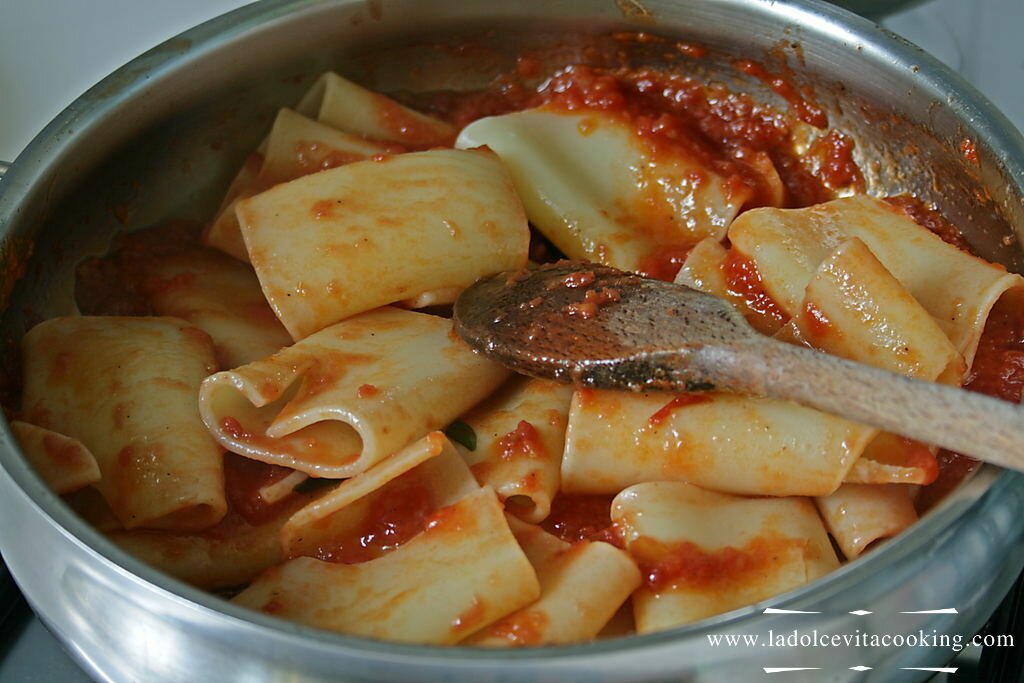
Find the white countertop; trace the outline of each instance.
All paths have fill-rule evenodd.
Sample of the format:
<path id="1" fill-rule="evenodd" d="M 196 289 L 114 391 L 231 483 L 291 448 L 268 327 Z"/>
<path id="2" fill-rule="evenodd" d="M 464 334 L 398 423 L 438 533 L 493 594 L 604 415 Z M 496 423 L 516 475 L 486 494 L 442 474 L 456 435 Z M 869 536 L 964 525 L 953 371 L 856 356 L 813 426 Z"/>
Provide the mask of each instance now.
<path id="1" fill-rule="evenodd" d="M 11 161 L 46 124 L 79 95 L 113 70 L 150 48 L 197 24 L 249 3 L 251 0 L 0 0 L 0 160 Z"/>

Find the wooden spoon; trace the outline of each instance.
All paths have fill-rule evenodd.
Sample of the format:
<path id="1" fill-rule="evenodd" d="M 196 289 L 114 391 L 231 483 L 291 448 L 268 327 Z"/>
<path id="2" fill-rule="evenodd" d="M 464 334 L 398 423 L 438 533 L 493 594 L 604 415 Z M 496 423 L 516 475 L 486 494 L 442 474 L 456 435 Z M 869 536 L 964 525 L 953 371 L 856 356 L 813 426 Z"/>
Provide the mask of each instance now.
<path id="1" fill-rule="evenodd" d="M 1013 404 L 943 385 L 921 381 L 779 341 L 757 333 L 729 303 L 693 289 L 594 264 L 564 261 L 480 281 L 465 291 L 454 304 L 455 326 L 460 336 L 476 350 L 513 369 L 526 374 L 599 389 L 687 391 L 717 390 L 784 399 L 1008 467 L 1024 471 L 1024 411 Z"/>

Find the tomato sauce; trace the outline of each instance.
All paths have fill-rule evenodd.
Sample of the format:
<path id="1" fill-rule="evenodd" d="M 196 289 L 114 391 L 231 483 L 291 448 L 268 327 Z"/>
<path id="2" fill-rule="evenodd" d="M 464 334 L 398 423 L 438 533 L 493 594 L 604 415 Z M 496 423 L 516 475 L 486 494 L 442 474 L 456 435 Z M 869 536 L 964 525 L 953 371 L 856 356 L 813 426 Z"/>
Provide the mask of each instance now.
<path id="1" fill-rule="evenodd" d="M 629 545 L 630 552 L 639 562 L 646 586 L 656 592 L 682 587 L 706 590 L 715 588 L 726 589 L 730 584 L 765 574 L 788 550 L 804 542 L 791 539 L 773 539 L 757 537 L 741 548 L 729 547 L 708 551 L 691 542 L 665 544 L 647 537 L 641 537 Z"/>
<path id="2" fill-rule="evenodd" d="M 459 533 L 473 526 L 475 522 L 475 512 L 471 509 L 456 503 L 442 507 L 436 509 L 427 516 L 425 523 L 424 530 L 429 533 Z"/>
<path id="3" fill-rule="evenodd" d="M 512 615 L 503 619 L 491 626 L 488 630 L 488 635 L 505 640 L 513 646 L 522 647 L 539 644 L 549 620 L 547 613 L 535 610 L 526 610 Z"/>
<path id="4" fill-rule="evenodd" d="M 741 210 L 775 203 L 769 174 L 754 160 L 767 158 L 784 186 L 783 207 L 803 207 L 835 198 L 837 189 L 863 189 L 864 179 L 854 157 L 854 140 L 837 131 L 829 131 L 827 114 L 784 74 L 773 73 L 753 61 L 736 62 L 737 69 L 763 81 L 792 106 L 792 116 L 759 103 L 748 96 L 683 76 L 646 70 L 610 70 L 584 66 L 566 67 L 544 79 L 540 62 L 526 55 L 488 91 L 425 95 L 413 106 L 436 113 L 458 129 L 479 118 L 540 106 L 580 113 L 602 111 L 635 129 L 652 157 L 681 154 L 724 178 L 732 197 L 745 197 Z M 432 526 L 447 526 L 452 508 L 437 509 L 427 486 L 402 476 L 376 495 L 362 523 L 318 548 L 314 555 L 321 560 L 352 564 L 380 557 Z M 198 226 L 184 224 L 146 237 L 143 232 L 118 238 L 115 261 L 91 260 L 80 267 L 77 296 L 83 313 L 151 315 L 144 296 L 122 277 L 127 269 L 144 272 L 146 263 L 197 245 Z M 707 585 L 761 571 L 787 546 L 758 538 L 748 546 L 707 552 L 690 543 L 638 548 L 648 585 L 655 588 L 678 584 Z M 1024 316 L 1019 308 L 999 303 L 989 318 L 967 388 L 1018 403 L 1024 393 Z M 610 517 L 612 496 L 558 495 L 542 528 L 567 542 L 602 541 L 623 545 Z M 255 523 L 271 519 L 283 503 L 265 504 L 258 490 L 286 477 L 292 470 L 229 454 L 224 457 L 226 491 L 232 511 L 229 517 Z M 789 318 L 767 291 L 754 262 L 730 248 L 723 270 L 730 293 L 757 315 L 779 326 Z M 427 148 L 452 141 L 440 138 L 437 129 L 381 97 L 378 110 L 389 130 L 409 141 L 409 148 Z M 952 245 L 968 251 L 967 241 L 940 214 L 911 196 L 888 197 L 889 204 Z M 656 234 L 660 246 L 642 259 L 640 271 L 647 276 L 673 280 L 692 246 L 674 242 L 671 235 Z M 976 465 L 973 460 L 944 451 L 938 455 L 938 480 L 923 490 L 919 503 L 939 499 Z M 544 452 L 535 427 L 525 420 L 497 444 L 505 459 Z M 301 141 L 294 151 L 296 161 L 305 173 L 333 167 L 355 159 Z M 540 629 L 543 614 L 526 612 L 523 618 L 504 626 L 509 640 L 527 645 Z M 652 427 L 662 424 L 675 411 L 710 399 L 700 394 L 678 396 L 648 418 Z M 795 152 L 793 116 L 823 131 L 803 156 Z M 536 261 L 553 261 L 562 255 L 547 239 L 532 229 L 530 255 Z M 265 437 L 247 432 L 238 420 L 227 416 L 220 427 L 234 439 L 258 444 Z M 810 307 L 803 313 L 809 328 L 823 335 L 832 326 L 821 312 Z M 679 43 L 675 48 L 687 57 L 702 58 L 708 51 L 704 47 Z M 965 140 L 960 151 L 969 162 L 978 163 L 974 141 Z M 328 218 L 333 208 L 322 202 L 311 207 L 318 218 Z M 378 388 L 365 383 L 356 392 L 362 399 L 377 395 Z M 581 406 L 596 399 L 592 391 L 578 391 Z M 392 144 L 379 159 L 408 150 Z M 172 280 L 147 285 L 172 288 L 186 283 Z M 254 153 L 247 163 L 259 167 L 263 158 Z M 476 616 L 472 609 L 464 618 L 468 625 Z"/>
<path id="5" fill-rule="evenodd" d="M 759 149 L 775 130 L 762 128 L 761 123 L 772 128 L 773 122 L 750 119 L 745 127 L 736 127 L 737 136 L 727 134 L 716 126 L 716 117 L 742 116 L 745 103 L 738 96 L 731 100 L 726 96 L 721 103 L 709 101 L 706 86 L 690 79 L 651 71 L 631 72 L 608 72 L 575 65 L 557 73 L 540 93 L 541 103 L 569 111 L 600 110 L 630 124 L 647 144 L 652 158 L 662 155 L 683 155 L 718 173 L 731 185 L 740 187 L 754 198 L 747 203 L 752 206 L 766 205 L 767 184 L 757 170 L 742 161 L 742 155 L 725 148 L 724 142 L 740 140 Z"/>
<path id="6" fill-rule="evenodd" d="M 334 217 L 334 210 L 338 205 L 336 201 L 327 199 L 329 200 L 319 200 L 313 203 L 310 209 L 311 214 L 314 219 L 319 220 L 329 219 Z"/>
<path id="7" fill-rule="evenodd" d="M 712 399 L 704 394 L 682 394 L 673 398 L 664 406 L 649 417 L 648 421 L 648 425 L 652 427 L 656 427 L 662 424 L 674 413 L 678 410 L 685 407 L 708 402 Z"/>
<path id="8" fill-rule="evenodd" d="M 478 596 L 474 596 L 469 607 L 461 613 L 453 620 L 451 626 L 453 632 L 460 633 L 466 633 L 470 632 L 479 626 L 486 616 L 486 605 Z"/>
<path id="9" fill-rule="evenodd" d="M 44 435 L 42 444 L 45 452 L 54 462 L 62 467 L 71 468 L 88 462 L 91 456 L 77 440 L 65 439 L 50 433 Z"/>
<path id="10" fill-rule="evenodd" d="M 153 277 L 152 269 L 168 258 L 180 256 L 198 248 L 198 236 L 201 230 L 200 223 L 180 220 L 168 222 L 156 228 L 119 234 L 115 239 L 111 253 L 107 256 L 84 259 L 76 270 L 75 299 L 81 313 L 85 315 L 112 315 L 145 316 L 154 314 L 148 298 L 154 294 L 170 292 L 191 285 L 192 274 L 185 274 L 169 280 Z"/>
<path id="11" fill-rule="evenodd" d="M 979 466 L 980 462 L 972 458 L 944 449 L 940 449 L 936 457 L 937 477 L 931 484 L 922 488 L 914 504 L 918 511 L 922 514 L 939 502 L 952 491 L 969 475 Z"/>
<path id="12" fill-rule="evenodd" d="M 904 457 L 903 464 L 907 467 L 917 469 L 922 472 L 923 479 L 922 483 L 929 484 L 933 483 L 939 475 L 939 461 L 936 456 L 926 444 L 909 438 L 899 437 L 904 449 Z"/>
<path id="13" fill-rule="evenodd" d="M 815 162 L 818 168 L 818 175 L 827 187 L 834 189 L 851 188 L 861 193 L 864 188 L 864 179 L 859 167 L 853 157 L 854 144 L 853 139 L 837 131 L 833 130 L 815 140 L 808 149 L 807 157 Z"/>
<path id="14" fill-rule="evenodd" d="M 575 288 L 586 287 L 590 285 L 595 281 L 596 277 L 593 271 L 580 271 L 571 273 L 562 279 L 561 284 L 568 288 Z"/>
<path id="15" fill-rule="evenodd" d="M 230 416 L 221 419 L 220 426 L 223 431 L 232 438 L 239 441 L 251 441 L 257 436 L 246 430 L 238 419 Z"/>
<path id="16" fill-rule="evenodd" d="M 570 543 L 576 543 L 582 541 L 604 541 L 622 548 L 622 542 L 611 520 L 611 506 L 613 495 L 557 495 L 552 502 L 550 514 L 541 524 L 542 528 L 564 541 Z"/>
<path id="17" fill-rule="evenodd" d="M 722 266 L 729 293 L 739 299 L 753 312 L 773 323 L 780 325 L 785 323 L 788 317 L 778 304 L 764 288 L 763 280 L 754 261 L 748 258 L 734 249 L 730 249 Z"/>
<path id="18" fill-rule="evenodd" d="M 254 151 L 247 156 L 244 162 L 244 168 L 246 173 L 253 175 L 258 174 L 262 168 L 265 162 L 265 157 L 260 151 Z"/>
<path id="19" fill-rule="evenodd" d="M 684 42 L 677 42 L 675 45 L 676 49 L 682 54 L 688 57 L 699 59 L 706 57 L 709 52 L 708 48 L 702 45 Z"/>
<path id="20" fill-rule="evenodd" d="M 564 254 L 540 232 L 531 226 L 530 230 L 529 259 L 534 262 L 541 263 L 556 261 L 564 258 Z"/>
<path id="21" fill-rule="evenodd" d="M 935 209 L 926 205 L 919 199 L 910 195 L 904 194 L 896 196 L 887 197 L 884 201 L 919 225 L 926 228 L 947 243 L 968 253 L 972 253 L 970 246 L 960 231 L 947 220 Z"/>
<path id="22" fill-rule="evenodd" d="M 288 498 L 273 504 L 268 504 L 260 495 L 261 489 L 283 479 L 293 472 L 293 469 L 268 464 L 231 453 L 225 453 L 224 458 L 225 492 L 232 510 L 237 513 L 249 524 L 258 524 L 271 520 L 281 509 L 283 504 L 287 503 Z"/>
<path id="23" fill-rule="evenodd" d="M 803 330 L 809 336 L 816 339 L 820 339 L 834 332 L 840 332 L 833 325 L 831 321 L 822 310 L 813 304 L 813 302 L 808 301 L 804 307 L 803 316 Z"/>
<path id="24" fill-rule="evenodd" d="M 1004 296 L 993 308 L 988 318 L 966 386 L 970 390 L 1019 404 L 1024 396 L 1024 312 L 1017 297 Z"/>
<path id="25" fill-rule="evenodd" d="M 622 298 L 617 289 L 611 288 L 603 287 L 601 288 L 588 290 L 585 294 L 583 301 L 570 303 L 565 308 L 565 312 L 571 316 L 578 316 L 584 319 L 589 319 L 597 316 L 601 308 L 609 304 L 617 302 Z"/>
<path id="26" fill-rule="evenodd" d="M 521 420 L 518 424 L 516 429 L 501 437 L 496 445 L 502 459 L 508 461 L 520 458 L 546 458 L 546 450 L 537 430 L 529 421 Z"/>
<path id="27" fill-rule="evenodd" d="M 678 274 L 691 250 L 692 246 L 669 247 L 655 249 L 641 260 L 637 272 L 647 277 L 667 281 L 673 281 Z"/>
<path id="28" fill-rule="evenodd" d="M 356 564 L 378 558 L 407 542 L 426 529 L 435 510 L 435 506 L 430 489 L 417 479 L 406 474 L 393 481 L 376 495 L 361 523 L 323 544 L 315 551 L 314 556 L 323 561 L 345 564 Z"/>
<path id="29" fill-rule="evenodd" d="M 444 145 L 450 146 L 454 141 L 454 136 L 448 137 L 442 134 L 433 125 L 423 118 L 410 114 L 407 110 L 387 97 L 380 96 L 373 99 L 377 114 L 384 127 L 395 137 L 402 140 L 410 147 L 424 149 Z"/>
<path id="30" fill-rule="evenodd" d="M 380 393 L 380 389 L 374 385 L 370 384 L 361 384 L 357 390 L 357 396 L 360 398 L 371 398 L 378 395 Z"/>
<path id="31" fill-rule="evenodd" d="M 738 70 L 761 80 L 791 105 L 799 120 L 820 129 L 824 129 L 828 124 L 827 114 L 821 108 L 799 91 L 791 80 L 781 75 L 769 72 L 763 65 L 751 60 L 738 60 L 734 65 Z"/>
<path id="32" fill-rule="evenodd" d="M 785 207 L 800 207 L 836 197 L 831 187 L 841 183 L 841 176 L 860 177 L 852 158 L 853 141 L 842 136 L 826 137 L 833 161 L 824 165 L 824 176 L 795 152 L 792 116 L 718 85 L 707 85 L 689 77 L 650 70 L 609 70 L 576 64 L 558 71 L 546 78 L 525 80 L 515 72 L 501 77 L 492 89 L 465 94 L 450 92 L 421 97 L 414 105 L 438 115 L 460 128 L 482 117 L 499 115 L 531 107 L 546 106 L 572 112 L 600 111 L 627 123 L 647 142 L 651 154 L 684 154 L 723 177 L 728 185 L 750 195 L 742 208 L 769 205 L 772 196 L 771 185 L 753 160 L 757 153 L 766 153 L 786 189 Z M 817 124 L 828 125 L 821 109 L 782 76 L 769 75 L 795 104 L 796 114 Z M 683 45 L 679 51 L 692 56 L 704 56 L 704 47 Z M 667 239 L 664 248 L 687 247 Z M 668 279 L 668 275 L 651 275 Z"/>
<path id="33" fill-rule="evenodd" d="M 975 165 L 980 165 L 976 144 L 974 140 L 969 138 L 966 138 L 961 141 L 960 149 L 962 154 L 966 160 Z"/>

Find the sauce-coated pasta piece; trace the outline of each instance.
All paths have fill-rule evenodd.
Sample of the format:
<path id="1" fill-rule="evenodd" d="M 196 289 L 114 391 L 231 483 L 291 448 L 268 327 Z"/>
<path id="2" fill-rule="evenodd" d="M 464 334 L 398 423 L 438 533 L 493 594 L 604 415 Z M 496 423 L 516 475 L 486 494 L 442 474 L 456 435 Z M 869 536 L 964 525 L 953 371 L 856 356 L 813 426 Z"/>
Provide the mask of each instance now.
<path id="1" fill-rule="evenodd" d="M 364 311 L 440 289 L 465 288 L 481 277 L 525 266 L 530 236 L 522 206 L 502 165 L 492 153 L 481 151 L 436 150 L 390 157 L 385 160 L 360 162 L 295 180 L 238 203 L 237 210 L 248 252 L 270 305 L 296 341 L 327 326 Z"/>
<path id="2" fill-rule="evenodd" d="M 281 541 L 287 557 L 310 556 L 332 561 L 354 563 L 368 560 L 395 549 L 424 529 L 430 515 L 438 509 L 453 504 L 479 487 L 448 439 L 441 432 L 432 432 L 365 471 L 343 482 L 331 492 L 295 513 L 282 528 Z"/>
<path id="3" fill-rule="evenodd" d="M 99 481 L 101 475 L 97 462 L 87 448 L 78 440 L 50 430 L 25 422 L 13 421 L 10 426 L 14 436 L 29 462 L 44 481 L 58 494 L 64 494 L 76 491 Z"/>
<path id="4" fill-rule="evenodd" d="M 612 517 L 622 535 L 627 551 L 637 560 L 644 574 L 645 586 L 632 596 L 638 634 L 667 629 L 762 600 L 813 580 L 836 568 L 839 564 L 813 503 L 806 498 L 750 499 L 706 491 L 687 484 L 671 482 L 654 482 L 633 486 L 620 493 L 612 504 Z"/>
<path id="5" fill-rule="evenodd" d="M 730 226 L 728 234 L 734 248 L 754 262 L 763 280 L 765 290 L 790 317 L 800 314 L 806 288 L 820 265 L 842 242 L 852 237 L 859 238 L 914 299 L 933 317 L 964 361 L 963 370 L 971 364 L 988 314 L 994 304 L 1007 290 L 1024 286 L 1023 278 L 950 245 L 888 204 L 866 196 L 853 196 L 802 209 L 783 210 L 770 208 L 754 209 L 743 214 Z"/>
<path id="6" fill-rule="evenodd" d="M 463 643 L 488 647 L 518 647 L 563 644 L 587 641 L 596 637 L 641 583 L 640 572 L 629 555 L 608 543 L 585 541 L 570 545 L 537 527 L 509 516 L 509 525 L 537 573 L 541 589 L 540 598 L 535 602 L 497 621 Z"/>
<path id="7" fill-rule="evenodd" d="M 603 112 L 566 112 L 548 107 L 479 120 L 462 130 L 456 145 L 463 148 L 486 146 L 496 152 L 508 166 L 531 221 L 570 258 L 589 260 L 628 270 L 640 270 L 662 278 L 660 251 L 684 249 L 709 236 L 720 238 L 750 193 L 730 187 L 721 176 L 695 159 L 681 153 L 655 153 L 633 127 Z"/>
<path id="8" fill-rule="evenodd" d="M 296 558 L 267 571 L 234 599 L 236 603 L 271 614 L 329 630 L 402 642 L 453 644 L 502 617 L 534 601 L 541 593 L 536 575 L 508 527 L 501 505 L 492 489 L 481 488 L 457 502 L 434 513 L 424 531 L 403 546 L 376 559 L 357 564 L 330 563 L 307 557 Z"/>
<path id="9" fill-rule="evenodd" d="M 560 481 L 560 469 L 565 440 L 565 431 L 572 387 L 543 380 L 516 378 L 494 395 L 461 418 L 476 436 L 472 451 L 464 445 L 457 446 L 480 483 L 494 488 L 509 510 L 524 520 L 535 523 L 542 521 L 550 510 L 552 498 L 558 493 Z"/>
<path id="10" fill-rule="evenodd" d="M 51 319 L 36 326 L 23 338 L 24 376 L 23 406 L 27 421 L 79 440 L 95 457 L 103 477 L 95 484 L 124 528 L 201 529 L 215 525 L 227 512 L 221 450 L 200 421 L 196 397 L 201 381 L 216 367 L 210 336 L 180 320 L 172 318 L 73 317 Z"/>
<path id="11" fill-rule="evenodd" d="M 221 250 L 242 261 L 249 261 L 238 223 L 235 210 L 238 200 L 252 196 L 283 182 L 392 151 L 390 147 L 352 135 L 305 117 L 289 109 L 281 109 L 259 156 L 259 169 L 250 177 L 243 175 L 252 164 L 243 165 L 242 173 L 233 185 L 224 205 L 204 233 L 203 239 L 206 244 Z"/>
<path id="12" fill-rule="evenodd" d="M 430 431 L 441 428 L 500 385 L 509 371 L 471 351 L 453 332 L 451 321 L 438 317 L 394 308 L 381 308 L 333 325 L 266 359 L 209 377 L 203 384 L 199 396 L 200 415 L 212 434 L 226 449 L 263 462 L 289 467 L 317 477 L 342 478 L 358 474 Z"/>

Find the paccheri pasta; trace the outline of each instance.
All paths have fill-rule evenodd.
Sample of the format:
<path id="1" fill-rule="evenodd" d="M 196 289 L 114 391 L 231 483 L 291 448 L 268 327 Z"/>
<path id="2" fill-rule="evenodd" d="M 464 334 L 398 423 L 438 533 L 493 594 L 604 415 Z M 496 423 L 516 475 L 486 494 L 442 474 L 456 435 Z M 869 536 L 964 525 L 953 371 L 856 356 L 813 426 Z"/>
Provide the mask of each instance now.
<path id="1" fill-rule="evenodd" d="M 867 197 L 849 140 L 817 116 L 780 113 L 747 97 L 676 74 L 569 66 L 528 87 L 395 100 L 326 73 L 300 102 L 280 111 L 262 144 L 247 158 L 206 227 L 180 222 L 120 236 L 110 255 L 80 265 L 77 295 L 82 316 L 44 321 L 22 339 L 24 391 L 12 430 L 41 477 L 118 546 L 177 577 L 265 613 L 342 633 L 412 643 L 507 647 L 560 644 L 668 629 L 771 598 L 814 580 L 915 524 L 925 488 L 954 469 L 955 454 L 784 401 L 720 393 L 636 394 L 588 390 L 515 375 L 472 351 L 453 331 L 449 304 L 476 279 L 568 255 L 678 282 L 728 299 L 764 334 L 919 379 L 961 385 L 1020 402 L 1024 347 L 1023 278 L 974 256 L 916 220 L 927 209 L 909 197 Z M 797 155 L 796 132 L 811 143 Z"/>

